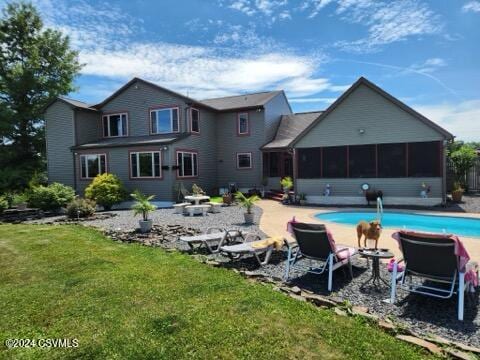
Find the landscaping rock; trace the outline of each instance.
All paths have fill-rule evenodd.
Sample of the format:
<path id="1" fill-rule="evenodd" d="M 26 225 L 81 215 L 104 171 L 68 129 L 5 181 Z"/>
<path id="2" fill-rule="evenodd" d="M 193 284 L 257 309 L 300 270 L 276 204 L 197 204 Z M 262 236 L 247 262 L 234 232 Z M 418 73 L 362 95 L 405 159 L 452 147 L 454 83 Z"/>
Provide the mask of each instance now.
<path id="1" fill-rule="evenodd" d="M 439 347 L 435 344 L 430 342 L 423 339 L 408 335 L 397 335 L 396 338 L 403 341 L 419 346 L 427 350 L 436 355 L 441 355 L 442 351 L 440 347 Z"/>
<path id="2" fill-rule="evenodd" d="M 331 308 L 336 306 L 336 303 L 323 296 L 311 293 L 309 293 L 302 291 L 301 296 L 305 298 L 308 301 L 313 303 L 318 306 L 322 306 Z"/>
<path id="3" fill-rule="evenodd" d="M 289 291 L 294 294 L 299 295 L 300 295 L 302 291 L 299 287 L 295 286 L 294 286 L 290 288 L 289 287 Z"/>
<path id="4" fill-rule="evenodd" d="M 388 322 L 384 320 L 379 320 L 378 322 L 378 326 L 383 330 L 389 333 L 394 333 L 396 332 L 396 328 L 393 324 Z"/>
<path id="5" fill-rule="evenodd" d="M 444 352 L 456 359 L 467 360 L 473 360 L 478 359 L 476 356 L 471 353 L 464 352 L 454 348 L 444 348 Z"/>
<path id="6" fill-rule="evenodd" d="M 340 316 L 348 316 L 347 312 L 336 307 L 334 309 L 335 314 L 339 315 Z"/>
<path id="7" fill-rule="evenodd" d="M 480 348 L 463 344 L 461 343 L 456 342 L 452 342 L 451 344 L 460 349 L 466 351 L 478 354 L 480 354 Z"/>
<path id="8" fill-rule="evenodd" d="M 303 297 L 299 295 L 293 293 L 289 293 L 288 295 L 293 298 L 299 301 L 306 302 L 306 299 Z"/>

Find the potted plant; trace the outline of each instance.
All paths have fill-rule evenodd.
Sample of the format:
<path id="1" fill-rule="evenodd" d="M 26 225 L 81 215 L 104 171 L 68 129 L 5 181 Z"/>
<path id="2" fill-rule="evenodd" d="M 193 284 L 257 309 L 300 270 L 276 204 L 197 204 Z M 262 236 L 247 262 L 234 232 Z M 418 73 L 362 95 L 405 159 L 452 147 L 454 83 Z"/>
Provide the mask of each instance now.
<path id="1" fill-rule="evenodd" d="M 454 182 L 452 192 L 452 200 L 455 202 L 461 202 L 464 191 L 464 190 L 461 185 L 460 182 Z"/>
<path id="2" fill-rule="evenodd" d="M 254 223 L 254 215 L 252 212 L 252 208 L 254 204 L 254 202 L 258 201 L 260 198 L 256 195 L 251 196 L 247 198 L 244 194 L 239 191 L 235 194 L 235 198 L 239 201 L 240 205 L 241 206 L 246 208 L 246 212 L 244 214 L 245 223 L 250 224 Z"/>
<path id="3" fill-rule="evenodd" d="M 149 202 L 156 196 L 152 195 L 148 196 L 141 193 L 140 191 L 136 190 L 131 196 L 136 202 L 132 207 L 133 212 L 134 210 L 134 215 L 142 214 L 142 220 L 139 220 L 140 231 L 143 233 L 149 232 L 151 229 L 153 224 L 153 220 L 148 218 L 149 213 L 154 211 L 157 207 Z"/>
<path id="4" fill-rule="evenodd" d="M 472 146 L 463 144 L 459 147 L 453 151 L 449 152 L 449 157 L 453 164 L 456 181 L 463 191 L 468 190 L 468 174 L 470 170 L 474 165 L 478 158 L 478 156 L 475 150 Z"/>
<path id="5" fill-rule="evenodd" d="M 227 192 L 223 194 L 222 199 L 223 203 L 227 205 L 231 205 L 232 201 L 232 197 L 231 193 Z"/>
<path id="6" fill-rule="evenodd" d="M 304 206 L 305 204 L 306 206 L 306 194 L 304 193 L 300 193 L 299 195 L 299 199 L 300 205 Z"/>
<path id="7" fill-rule="evenodd" d="M 293 188 L 293 181 L 291 177 L 289 176 L 285 176 L 287 177 L 282 178 L 280 182 L 281 185 L 284 192 L 284 195 L 285 203 L 289 203 L 290 201 L 289 191 Z"/>

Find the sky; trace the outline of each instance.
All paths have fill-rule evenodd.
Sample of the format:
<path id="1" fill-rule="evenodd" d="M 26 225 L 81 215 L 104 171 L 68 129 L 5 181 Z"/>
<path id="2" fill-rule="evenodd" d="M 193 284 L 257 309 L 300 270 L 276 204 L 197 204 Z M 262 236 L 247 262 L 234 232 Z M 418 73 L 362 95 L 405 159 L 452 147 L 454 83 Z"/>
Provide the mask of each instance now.
<path id="1" fill-rule="evenodd" d="M 140 0 L 104 1 L 33 0 L 47 26 L 59 29 L 70 37 L 72 47 L 79 51 L 79 57 L 84 66 L 76 82 L 77 90 L 68 96 L 90 103 L 98 103 L 133 77 L 137 76 L 200 100 L 207 98 L 279 89 L 285 90 L 295 112 L 325 109 L 362 75 L 451 132 L 462 140 L 480 142 L 480 0 L 184 0 L 168 0 L 152 1 Z M 2 8 L 6 1 L 0 0 Z"/>

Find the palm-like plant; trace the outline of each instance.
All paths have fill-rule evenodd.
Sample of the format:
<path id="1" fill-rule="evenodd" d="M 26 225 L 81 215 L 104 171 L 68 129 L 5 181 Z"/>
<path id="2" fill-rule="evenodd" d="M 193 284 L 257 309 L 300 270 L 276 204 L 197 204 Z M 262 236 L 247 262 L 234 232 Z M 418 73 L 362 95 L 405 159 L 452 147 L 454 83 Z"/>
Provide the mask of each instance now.
<path id="1" fill-rule="evenodd" d="M 241 206 L 246 208 L 247 214 L 251 214 L 251 211 L 252 207 L 256 201 L 260 200 L 260 199 L 257 195 L 253 195 L 247 198 L 244 194 L 239 191 L 235 194 L 236 201 L 237 200 L 238 200 Z"/>
<path id="2" fill-rule="evenodd" d="M 134 210 L 134 215 L 138 215 L 141 214 L 143 218 L 144 221 L 148 221 L 148 214 L 158 208 L 154 205 L 149 202 L 156 196 L 152 195 L 148 196 L 142 193 L 138 190 L 135 191 L 135 192 L 131 194 L 131 196 L 136 202 L 132 207 L 133 212 Z"/>

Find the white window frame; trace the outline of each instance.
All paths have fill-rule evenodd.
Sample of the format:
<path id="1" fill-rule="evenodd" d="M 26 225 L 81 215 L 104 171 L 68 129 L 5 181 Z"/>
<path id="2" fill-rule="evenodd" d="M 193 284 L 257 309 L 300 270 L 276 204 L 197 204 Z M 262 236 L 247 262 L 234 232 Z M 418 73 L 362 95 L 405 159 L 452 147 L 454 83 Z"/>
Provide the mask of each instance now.
<path id="1" fill-rule="evenodd" d="M 199 167 L 198 152 L 185 150 L 180 150 L 176 151 L 176 163 L 178 168 L 177 169 L 177 178 L 194 178 L 198 177 L 199 169 Z M 181 170 L 183 174 L 185 174 L 184 166 L 185 164 L 184 157 L 185 153 L 192 156 L 192 175 L 184 175 L 180 175 L 180 170 Z M 180 169 L 179 166 L 178 155 L 182 153 L 182 168 Z M 196 166 L 194 166 L 193 159 L 195 154 L 196 162 Z M 196 168 L 196 172 L 195 174 L 195 170 Z"/>
<path id="2" fill-rule="evenodd" d="M 129 156 L 130 176 L 131 179 L 160 179 L 163 177 L 162 166 L 162 156 L 161 151 L 157 151 L 133 151 L 129 152 Z M 153 176 L 140 176 L 141 171 L 140 168 L 140 154 L 151 154 L 152 159 L 151 160 L 152 172 Z M 159 153 L 159 176 L 155 175 L 155 153 Z M 135 177 L 133 173 L 132 154 L 136 155 L 137 169 L 137 173 Z"/>
<path id="3" fill-rule="evenodd" d="M 180 108 L 176 106 L 171 107 L 154 108 L 150 110 L 150 126 L 151 134 L 158 134 L 179 133 L 180 131 Z M 158 129 L 159 129 L 158 122 L 159 116 L 158 118 L 158 113 L 164 111 L 170 111 L 170 131 L 164 132 L 159 132 Z M 177 111 L 177 130 L 173 132 L 173 121 L 174 123 L 173 114 L 173 110 L 176 109 Z M 156 120 L 155 118 L 157 131 L 153 133 L 152 113 L 156 112 L 154 113 L 156 113 Z"/>
<path id="4" fill-rule="evenodd" d="M 196 108 L 191 108 L 190 111 L 190 131 L 195 134 L 200 134 L 200 110 Z M 195 110 L 198 114 L 197 122 L 198 126 L 198 131 L 194 131 L 193 128 L 193 113 Z"/>
<path id="5" fill-rule="evenodd" d="M 127 112 L 122 112 L 120 113 L 111 113 L 102 115 L 102 127 L 103 137 L 107 138 L 118 137 L 124 137 L 128 136 L 128 125 L 129 121 L 128 114 Z M 109 135 L 111 134 L 110 117 L 113 116 L 120 116 L 120 130 L 121 135 L 114 135 L 116 136 Z M 127 129 L 123 129 L 123 125 L 122 116 L 125 115 L 126 117 L 126 128 Z M 105 134 L 105 120 L 107 120 L 107 122 L 108 134 Z M 125 135 L 124 133 L 123 135 L 124 131 L 125 130 Z"/>
<path id="6" fill-rule="evenodd" d="M 88 173 L 88 158 L 91 157 L 95 156 L 99 159 L 97 159 L 98 168 L 99 170 L 98 175 L 102 174 L 107 173 L 108 166 L 107 161 L 107 154 L 105 153 L 93 154 L 94 153 L 90 154 L 80 154 L 80 178 L 83 179 L 92 179 L 95 177 L 90 177 Z M 103 156 L 105 160 L 104 163 L 105 163 L 105 167 L 104 172 L 101 172 L 101 162 L 100 158 Z M 85 175 L 87 176 L 83 176 L 82 172 L 82 168 L 85 164 Z"/>
<path id="7" fill-rule="evenodd" d="M 244 112 L 242 113 L 238 113 L 237 120 L 237 134 L 242 136 L 249 135 L 250 133 L 250 127 L 249 114 L 248 112 Z M 246 117 L 246 132 L 241 132 L 241 117 L 244 116 Z"/>
<path id="8" fill-rule="evenodd" d="M 253 166 L 252 161 L 252 153 L 250 152 L 243 152 L 241 153 L 237 153 L 236 156 L 237 169 L 243 170 L 246 169 L 252 169 Z M 250 163 L 249 167 L 240 167 L 240 163 L 239 159 L 241 155 L 248 155 L 250 162 Z"/>

